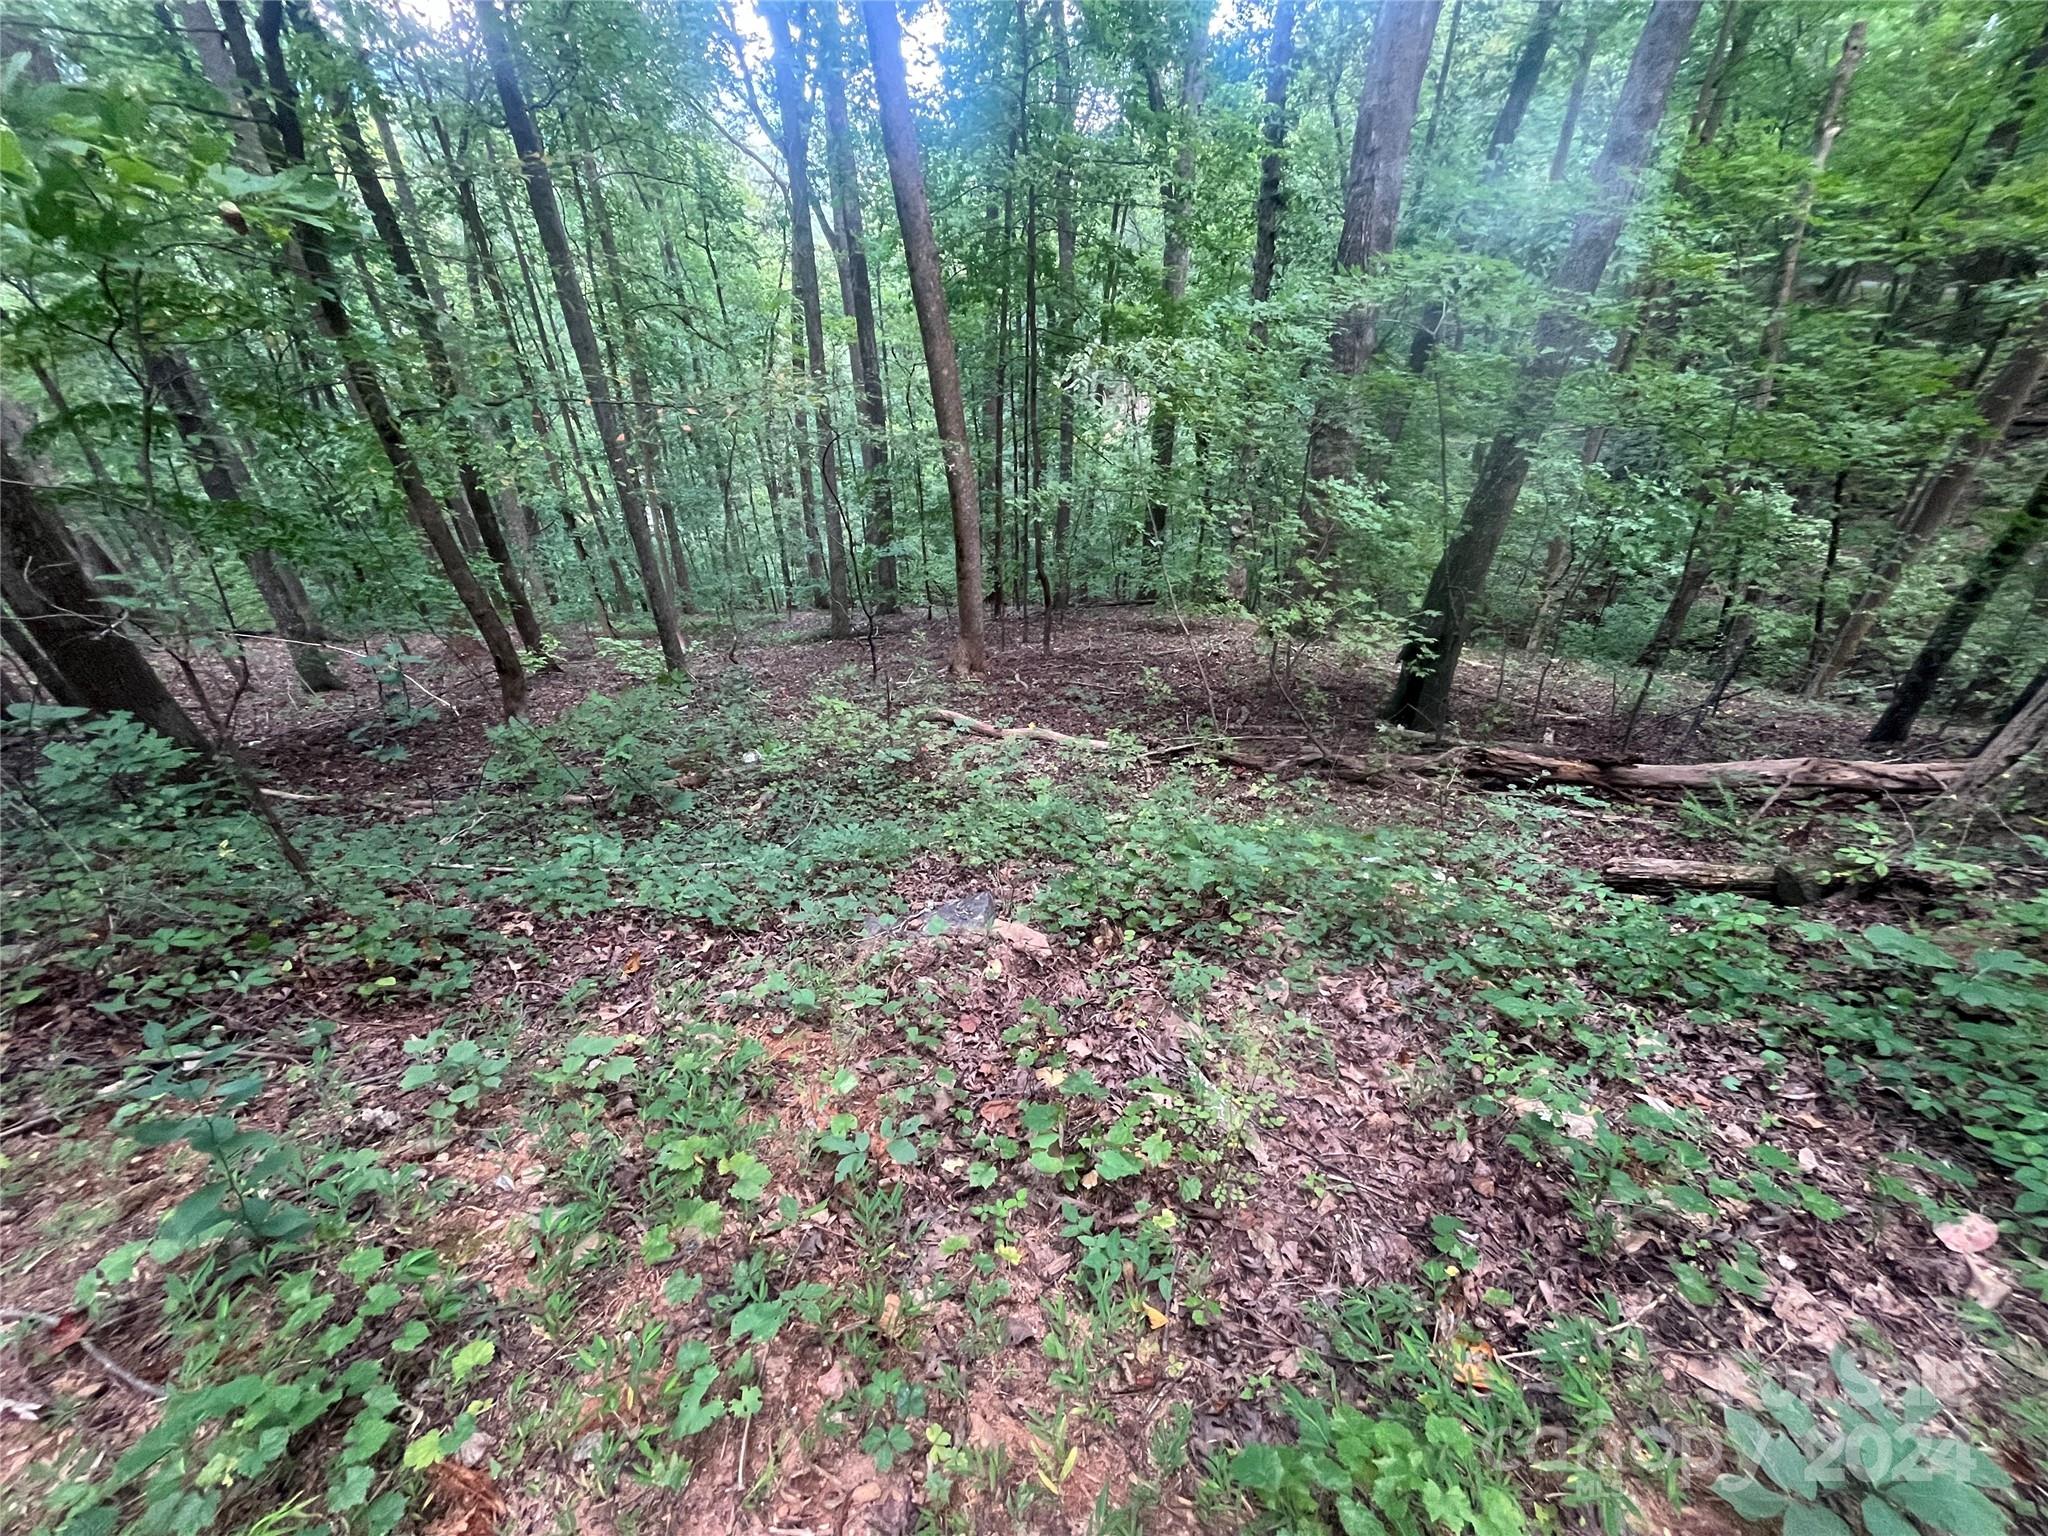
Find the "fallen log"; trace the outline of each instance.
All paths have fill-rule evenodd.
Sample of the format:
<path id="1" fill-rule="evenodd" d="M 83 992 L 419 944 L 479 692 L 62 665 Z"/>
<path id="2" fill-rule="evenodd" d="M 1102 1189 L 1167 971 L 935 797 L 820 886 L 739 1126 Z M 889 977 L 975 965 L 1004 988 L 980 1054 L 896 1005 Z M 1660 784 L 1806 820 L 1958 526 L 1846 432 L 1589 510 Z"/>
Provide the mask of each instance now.
<path id="1" fill-rule="evenodd" d="M 1696 892 L 1732 893 L 1753 896 L 1784 906 L 1807 905 L 1827 894 L 1838 882 L 1786 864 L 1753 864 L 1652 858 L 1627 858 L 1610 861 L 1602 870 L 1602 883 L 1617 890 L 1657 895 L 1674 895 Z"/>
<path id="2" fill-rule="evenodd" d="M 1439 752 L 1365 759 L 1318 749 L 1268 758 L 1239 750 L 1234 743 L 1220 742 L 1212 746 L 1186 742 L 1150 755 L 1204 754 L 1221 764 L 1267 773 L 1315 772 L 1354 782 L 1374 782 L 1390 772 L 1454 773 L 1493 785 L 1534 787 L 1560 785 L 1638 792 L 1708 789 L 1765 789 L 1776 795 L 1842 793 L 1899 796 L 1947 793 L 1969 767 L 1965 760 L 1936 760 L 1913 763 L 1804 757 L 1736 760 L 1690 764 L 1645 764 L 1550 756 L 1502 746 L 1451 746 Z M 979 736 L 1000 739 L 1016 738 L 1102 750 L 1111 746 L 1105 739 L 1072 736 L 1040 727 L 1002 728 L 954 711 L 933 708 L 919 716 Z"/>
<path id="3" fill-rule="evenodd" d="M 1000 727 L 955 711 L 938 708 L 931 708 L 922 712 L 918 718 L 931 722 L 950 725 L 969 734 L 992 739 L 1021 739 L 1056 745 L 1076 746 L 1096 750 L 1108 750 L 1112 745 L 1107 739 L 1074 736 L 1041 727 Z"/>
<path id="4" fill-rule="evenodd" d="M 1401 768 L 1450 767 L 1445 758 L 1457 756 L 1456 770 L 1472 777 L 1507 784 L 1559 784 L 1625 790 L 1682 790 L 1712 788 L 1763 788 L 1790 793 L 1848 792 L 1901 795 L 1936 794 L 1950 790 L 1968 767 L 1965 761 L 1938 760 L 1914 763 L 1810 757 L 1738 760 L 1689 764 L 1606 763 L 1595 760 L 1548 757 L 1513 749 L 1475 747 L 1455 749 L 1440 759 L 1407 757 L 1394 760 Z"/>

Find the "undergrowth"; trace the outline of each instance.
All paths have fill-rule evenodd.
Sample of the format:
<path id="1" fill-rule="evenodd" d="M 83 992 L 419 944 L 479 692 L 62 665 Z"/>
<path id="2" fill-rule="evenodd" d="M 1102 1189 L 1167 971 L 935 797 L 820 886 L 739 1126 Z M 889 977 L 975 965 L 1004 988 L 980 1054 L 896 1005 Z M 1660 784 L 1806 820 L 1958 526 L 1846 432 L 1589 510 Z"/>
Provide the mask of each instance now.
<path id="1" fill-rule="evenodd" d="M 546 1195 L 525 1231 L 517 1305 L 577 1362 L 562 1408 L 523 1421 L 534 1444 L 574 1449 L 602 1486 L 687 1487 L 701 1435 L 762 1410 L 759 1352 L 787 1328 L 846 1338 L 863 1372 L 831 1401 L 821 1432 L 920 1471 L 927 1500 L 1058 1496 L 1109 1361 L 1173 1321 L 1199 1331 L 1223 1315 L 1207 1255 L 1186 1243 L 1177 1205 L 1244 1209 L 1259 1198 L 1247 1150 L 1274 1117 L 1281 1062 L 1249 1060 L 1217 984 L 1249 969 L 1284 999 L 1332 969 L 1372 965 L 1413 979 L 1405 1004 L 1442 1042 L 1408 1087 L 1455 1146 L 1479 1137 L 1559 1180 L 1587 1251 L 1619 1255 L 1697 1313 L 1763 1300 L 1771 1281 L 1743 1213 L 1828 1225 L 1894 1206 L 1939 1223 L 1970 1206 L 2005 1219 L 2022 1281 L 2048 1294 L 2037 1259 L 2048 1236 L 2048 902 L 1970 892 L 1910 923 L 1834 921 L 1714 896 L 1651 905 L 1554 863 L 1543 837 L 1564 796 L 1503 796 L 1490 828 L 1361 827 L 1308 791 L 1262 784 L 1240 797 L 1199 764 L 1141 776 L 1135 747 L 1056 754 L 939 735 L 828 696 L 792 726 L 771 720 L 741 682 L 692 693 L 654 682 L 587 699 L 552 725 L 501 728 L 478 785 L 405 820 L 291 815 L 317 882 L 299 882 L 230 784 L 130 721 L 62 720 L 12 743 L 35 767 L 6 791 L 14 1049 L 45 1021 L 83 1008 L 125 1039 L 117 1067 L 17 1070 L 9 1094 L 108 1110 L 78 1155 L 110 1166 L 146 1147 L 174 1147 L 191 1187 L 146 1237 L 107 1244 L 77 1277 L 72 1305 L 91 1327 L 147 1310 L 169 1334 L 176 1366 L 159 1423 L 112 1458 L 85 1449 L 38 1463 L 0 1513 L 33 1530 L 175 1532 L 297 1524 L 379 1533 L 399 1528 L 468 1456 L 494 1407 L 537 1383 L 504 1373 L 506 1307 L 448 1240 L 423 1240 L 442 1190 L 431 1158 L 294 1132 L 264 1107 L 283 1091 L 361 1118 L 319 995 L 366 1012 L 429 1004 L 440 1022 L 405 1039 L 399 1092 L 437 1138 L 533 1147 Z M 1196 1479 L 1210 1509 L 1295 1530 L 1508 1533 L 1545 1527 L 1557 1505 L 1618 1531 L 1646 1482 L 1684 1494 L 1674 1463 L 1613 1455 L 1614 1428 L 1647 1391 L 1645 1336 L 1614 1308 L 1526 1330 L 1537 1386 L 1497 1367 L 1478 1332 L 1443 1327 L 1478 1252 L 1458 1218 L 1438 1216 L 1415 1285 L 1348 1290 L 1323 1320 L 1320 1356 L 1256 1391 L 1291 1433 L 1197 1465 L 1182 1421 L 1148 1452 L 1149 1475 L 1096 1509 L 1099 1528 L 1135 1528 L 1171 1478 Z M 1195 1031 L 1184 1066 L 1106 1088 L 1040 999 L 1003 1024 L 1003 1046 L 1044 1091 L 992 1118 L 957 1100 L 953 1069 L 919 1060 L 949 1024 L 946 998 L 851 950 L 863 918 L 902 911 L 896 880 L 917 859 L 1035 890 L 1024 916 L 1111 978 L 1129 956 L 1170 955 L 1168 988 Z M 1833 1097 L 1908 1109 L 1944 1155 L 1843 1187 L 1768 1139 L 1733 1146 L 1663 1090 L 1688 1032 L 1740 1032 L 1762 1089 L 1806 1063 Z M 954 1298 L 986 1340 L 1033 1218 L 1071 1258 L 1040 1347 L 1055 1395 L 1027 1467 L 1000 1466 L 953 1438 L 959 1381 L 903 1373 L 929 1310 Z M 559 1000 L 565 1034 L 474 985 L 493 957 L 546 956 L 553 929 L 604 915 L 706 936 L 797 935 L 775 963 L 739 961 L 718 994 L 680 982 L 643 1022 L 598 1013 L 601 983 Z M 763 1108 L 778 1069 L 758 1037 L 703 1014 L 896 1032 L 906 1054 L 836 1067 L 811 1094 L 819 1119 L 800 1133 Z M 951 1179 L 964 1221 L 945 1249 L 966 1269 L 920 1291 L 895 1278 L 907 1250 L 901 1174 L 920 1168 Z M 846 1222 L 869 1258 L 853 1282 L 827 1287 L 770 1244 L 706 1271 L 726 1233 L 791 1233 L 825 1213 Z M 589 1338 L 579 1320 L 587 1289 L 635 1262 L 658 1271 L 667 1305 L 702 1308 L 703 1328 L 682 1333 L 648 1314 Z"/>

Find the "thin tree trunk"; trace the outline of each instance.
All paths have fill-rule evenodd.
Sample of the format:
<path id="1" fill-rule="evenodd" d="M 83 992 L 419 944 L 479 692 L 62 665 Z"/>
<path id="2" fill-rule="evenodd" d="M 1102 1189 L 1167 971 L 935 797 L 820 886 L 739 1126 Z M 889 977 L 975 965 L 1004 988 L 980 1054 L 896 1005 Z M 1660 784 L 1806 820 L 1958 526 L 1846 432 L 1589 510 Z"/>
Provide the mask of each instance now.
<path id="1" fill-rule="evenodd" d="M 1189 41 L 1182 60 L 1178 118 L 1180 141 L 1175 153 L 1171 176 L 1162 187 L 1164 238 L 1162 260 L 1163 330 L 1168 339 L 1179 335 L 1191 268 L 1193 211 L 1196 192 L 1197 129 L 1206 90 L 1205 60 L 1210 10 L 1209 0 L 1202 0 L 1190 21 Z M 1176 450 L 1178 413 L 1170 389 L 1161 389 L 1152 400 L 1150 434 L 1156 485 L 1147 510 L 1147 531 L 1160 576 L 1154 593 L 1163 595 L 1171 484 Z M 1153 114 L 1163 117 L 1167 108 L 1156 70 L 1146 73 Z M 1426 0 L 1433 7 L 1441 0 Z"/>
<path id="2" fill-rule="evenodd" d="M 669 573 L 678 608 L 685 613 L 695 612 L 688 566 L 681 544 L 674 510 L 663 490 L 658 456 L 659 422 L 638 328 L 626 289 L 617 240 L 597 161 L 590 147 L 587 128 L 579 118 L 579 161 L 587 186 L 587 203 L 597 235 L 617 326 L 627 365 L 626 375 L 635 425 L 634 436 L 642 484 L 651 515 L 659 521 L 668 539 Z"/>
<path id="3" fill-rule="evenodd" d="M 1493 123 L 1486 152 L 1490 174 L 1497 174 L 1516 138 L 1535 94 L 1553 37 L 1562 0 L 1537 0 L 1536 10 L 1529 33 L 1518 56 L 1506 95 Z"/>
<path id="4" fill-rule="evenodd" d="M 2048 478 L 2042 479 L 2024 505 L 1973 563 L 1969 574 L 1896 687 L 1891 702 L 1865 739 L 1872 744 L 1897 744 L 1907 741 L 1914 723 L 1982 613 L 2011 573 L 2020 566 L 2048 531 Z"/>
<path id="5" fill-rule="evenodd" d="M 413 312 L 412 323 L 426 358 L 430 379 L 450 418 L 462 498 L 473 516 L 481 542 L 496 566 L 519 637 L 529 652 L 540 653 L 544 638 L 539 618 L 526 591 L 514 553 L 479 469 L 475 425 L 451 403 L 468 398 L 439 319 L 447 301 L 430 282 L 388 194 L 361 130 L 354 103 L 345 84 L 335 84 L 328 92 L 329 108 L 343 158 L 385 251 L 405 288 Z M 324 36 L 300 0 L 292 0 L 291 13 L 295 29 L 311 40 L 324 41 Z M 399 174 L 395 140 L 389 142 L 394 175 Z"/>
<path id="6" fill-rule="evenodd" d="M 1549 181 L 1553 184 L 1563 181 L 1569 170 L 1571 152 L 1589 80 L 1590 66 L 1597 50 L 1600 34 L 1597 27 L 1588 22 L 1582 41 L 1549 171 Z"/>
<path id="7" fill-rule="evenodd" d="M 664 662 L 671 671 L 682 672 L 687 665 L 674 600 L 634 476 L 626 425 L 611 392 L 579 275 L 575 267 L 545 151 L 520 82 L 508 32 L 493 0 L 475 0 L 475 13 L 512 138 L 519 157 L 521 173 L 556 292 L 557 302 L 579 367 L 652 612 Z"/>
<path id="8" fill-rule="evenodd" d="M 786 167 L 791 215 L 791 280 L 803 319 L 807 370 L 813 395 L 809 413 L 817 429 L 817 461 L 826 554 L 829 632 L 836 639 L 853 635 L 845 531 L 849 525 L 840 493 L 837 458 L 838 442 L 831 416 L 820 289 L 813 236 L 808 156 L 808 115 L 800 73 L 800 45 L 794 34 L 790 4 L 779 3 L 763 7 L 771 38 L 782 153 Z"/>
<path id="9" fill-rule="evenodd" d="M 1381 11 L 1373 29 L 1353 135 L 1337 261 L 1340 273 L 1363 277 L 1393 248 L 1411 139 L 1441 0 L 1413 0 Z M 1301 504 L 1311 562 L 1326 558 L 1337 529 L 1327 506 L 1327 484 L 1350 478 L 1356 469 L 1358 441 L 1351 384 L 1376 349 L 1376 311 L 1370 305 L 1355 305 L 1340 315 L 1329 341 L 1330 385 L 1320 393 L 1308 432 L 1307 477 Z M 1319 576 L 1311 585 L 1326 585 Z"/>
<path id="10" fill-rule="evenodd" d="M 1078 346 L 1080 311 L 1075 278 L 1076 239 L 1074 146 L 1077 91 L 1064 15 L 1065 0 L 1047 0 L 1055 54 L 1055 108 L 1059 134 L 1055 175 L 1056 288 L 1058 312 L 1054 320 L 1058 447 L 1057 462 L 1058 493 L 1054 524 L 1055 603 L 1062 611 L 1071 603 L 1071 540 L 1075 438 L 1075 407 L 1070 367 Z M 1282 6 L 1291 10 L 1294 0 L 1281 0 Z"/>
<path id="11" fill-rule="evenodd" d="M 516 643 L 472 570 L 424 475 L 376 367 L 363 352 L 341 294 L 324 226 L 301 220 L 294 225 L 297 262 L 313 287 L 315 325 L 341 354 L 345 386 L 373 432 L 399 486 L 412 521 L 420 529 L 484 643 L 496 674 L 503 711 L 508 720 L 523 713 L 528 683 Z M 220 0 L 223 35 L 244 90 L 243 103 L 267 127 L 266 143 L 276 143 L 275 171 L 308 165 L 305 140 L 297 110 L 297 92 L 283 61 L 282 36 L 285 20 L 282 0 L 264 0 L 258 22 L 265 63 L 259 71 L 237 0 Z"/>
<path id="12" fill-rule="evenodd" d="M 1884 606 L 1905 574 L 1945 527 L 1973 481 L 1984 456 L 2009 432 L 2048 368 L 2048 347 L 2039 333 L 2020 344 L 2005 365 L 1980 394 L 1976 403 L 1984 425 L 1971 430 L 1906 510 L 1901 526 L 1875 561 L 1836 635 L 1827 657 L 1808 679 L 1806 696 L 1820 698 L 1832 682 L 1854 662 Z"/>
<path id="13" fill-rule="evenodd" d="M 1262 306 L 1270 297 L 1277 266 L 1279 226 L 1286 206 L 1283 153 L 1287 131 L 1286 96 L 1293 63 L 1293 34 L 1297 11 L 1297 0 L 1278 0 L 1275 10 L 1268 60 L 1263 133 L 1266 148 L 1261 160 L 1255 219 L 1256 234 L 1250 293 L 1254 306 Z M 1256 312 L 1250 333 L 1262 345 L 1268 338 L 1267 320 Z"/>
<path id="14" fill-rule="evenodd" d="M 1494 559 L 1528 473 L 1533 442 L 1551 416 L 1559 384 L 1584 340 L 1584 321 L 1575 298 L 1595 291 L 1619 240 L 1642 173 L 1651 160 L 1657 129 L 1698 15 L 1700 0 L 1660 0 L 1646 19 L 1601 154 L 1591 173 L 1594 203 L 1578 220 L 1551 283 L 1564 302 L 1546 312 L 1536 326 L 1533 358 L 1523 367 L 1510 424 L 1489 445 L 1457 532 L 1441 557 L 1401 661 L 1401 671 L 1386 712 L 1390 722 L 1415 729 L 1437 731 L 1447 723 L 1456 668 Z"/>
<path id="15" fill-rule="evenodd" d="M 893 0 L 864 0 L 862 11 L 870 43 L 884 141 L 949 490 L 955 537 L 955 578 L 959 632 L 951 667 L 956 676 L 981 676 L 987 668 L 982 609 L 980 527 L 972 449 L 968 436 L 958 365 L 901 53 L 901 33 Z"/>
<path id="16" fill-rule="evenodd" d="M 2020 701 L 2001 728 L 1976 751 L 1954 789 L 1954 798 L 1968 807 L 1983 806 L 2005 792 L 2024 772 L 2037 777 L 2048 754 L 2048 670 L 2036 675 L 2020 697 Z"/>
<path id="17" fill-rule="evenodd" d="M 253 482 L 242 456 L 214 421 L 208 397 L 192 366 L 180 353 L 156 351 L 146 355 L 145 377 L 169 410 L 204 493 L 216 504 L 254 506 Z M 295 671 L 307 688 L 315 692 L 341 691 L 345 686 L 335 674 L 322 643 L 326 638 L 299 591 L 286 577 L 275 554 L 259 547 L 243 555 L 251 578 L 288 649 Z"/>
<path id="18" fill-rule="evenodd" d="M 849 355 L 861 428 L 861 463 L 870 501 L 866 535 L 871 548 L 881 551 L 895 542 L 893 499 L 887 452 L 887 406 L 856 156 L 845 95 L 843 47 L 836 0 L 830 0 L 816 13 L 824 18 L 818 37 L 818 56 L 828 140 L 830 188 L 844 261 L 848 307 L 856 331 Z M 874 611 L 893 614 L 899 607 L 897 561 L 893 553 L 877 553 L 873 566 Z"/>

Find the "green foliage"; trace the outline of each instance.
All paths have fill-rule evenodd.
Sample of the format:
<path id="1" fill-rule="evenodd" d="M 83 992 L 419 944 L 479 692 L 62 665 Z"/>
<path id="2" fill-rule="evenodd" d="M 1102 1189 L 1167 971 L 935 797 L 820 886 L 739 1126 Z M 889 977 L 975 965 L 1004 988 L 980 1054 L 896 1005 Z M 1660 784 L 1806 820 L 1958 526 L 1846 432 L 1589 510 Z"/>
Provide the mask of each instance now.
<path id="1" fill-rule="evenodd" d="M 1981 1450 L 1960 1439 L 1926 1431 L 1942 1405 L 1922 1387 L 1913 1386 L 1895 1412 L 1845 1348 L 1838 1347 L 1830 1361 L 1842 1396 L 1822 1403 L 1805 1401 L 1766 1379 L 1761 1398 L 1771 1423 L 1735 1407 L 1725 1411 L 1726 1436 L 1743 1470 L 1718 1476 L 1713 1491 L 1748 1521 L 1782 1521 L 1784 1536 L 1849 1536 L 1852 1516 L 1870 1536 L 2005 1536 L 2011 1520 L 1983 1490 L 2009 1491 L 2012 1482 Z"/>

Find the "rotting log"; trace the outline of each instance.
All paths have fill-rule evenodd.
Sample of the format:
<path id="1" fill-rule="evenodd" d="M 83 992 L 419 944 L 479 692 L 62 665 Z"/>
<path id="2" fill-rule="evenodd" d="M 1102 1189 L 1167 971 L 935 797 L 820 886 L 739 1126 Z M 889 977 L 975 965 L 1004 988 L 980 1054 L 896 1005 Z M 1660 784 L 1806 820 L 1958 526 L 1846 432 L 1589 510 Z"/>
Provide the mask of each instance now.
<path id="1" fill-rule="evenodd" d="M 1830 892 L 1836 881 L 1786 864 L 1733 863 L 1655 858 L 1624 858 L 1611 861 L 1602 869 L 1602 882 L 1615 890 L 1656 895 L 1675 895 L 1697 892 L 1742 894 L 1761 898 L 1782 906 L 1808 905 Z"/>
<path id="2" fill-rule="evenodd" d="M 1269 773 L 1316 772 L 1352 782 L 1382 780 L 1389 772 L 1454 773 L 1489 784 L 1519 786 L 1570 785 L 1618 791 L 1677 791 L 1718 788 L 1767 790 L 1776 795 L 1840 793 L 1902 796 L 1946 793 L 1960 780 L 1969 764 L 1961 760 L 1937 760 L 1914 763 L 1805 757 L 1736 760 L 1690 764 L 1649 764 L 1549 756 L 1517 748 L 1494 746 L 1450 746 L 1439 752 L 1362 758 L 1316 749 L 1269 758 L 1243 751 L 1235 744 L 1186 742 L 1148 755 L 1159 757 L 1202 753 L 1221 764 Z M 1106 739 L 1073 736 L 1039 727 L 1002 728 L 949 709 L 924 710 L 919 718 L 992 739 L 1022 739 L 1101 750 L 1112 746 Z"/>
<path id="3" fill-rule="evenodd" d="M 1502 747 L 1459 748 L 1436 758 L 1397 757 L 1392 763 L 1405 769 L 1450 769 L 1491 782 L 1515 784 L 1561 784 L 1624 790 L 1684 790 L 1710 788 L 1759 788 L 1788 793 L 1938 794 L 1950 790 L 1965 772 L 1965 761 L 1941 760 L 1912 763 L 1808 757 L 1736 760 L 1690 764 L 1621 763 L 1550 757 Z"/>
<path id="4" fill-rule="evenodd" d="M 922 712 L 919 718 L 931 722 L 950 725 L 969 734 L 992 739 L 1021 739 L 1055 745 L 1076 746 L 1093 750 L 1109 750 L 1112 744 L 1106 739 L 1074 736 L 1041 727 L 1000 727 L 951 710 L 932 708 Z"/>

